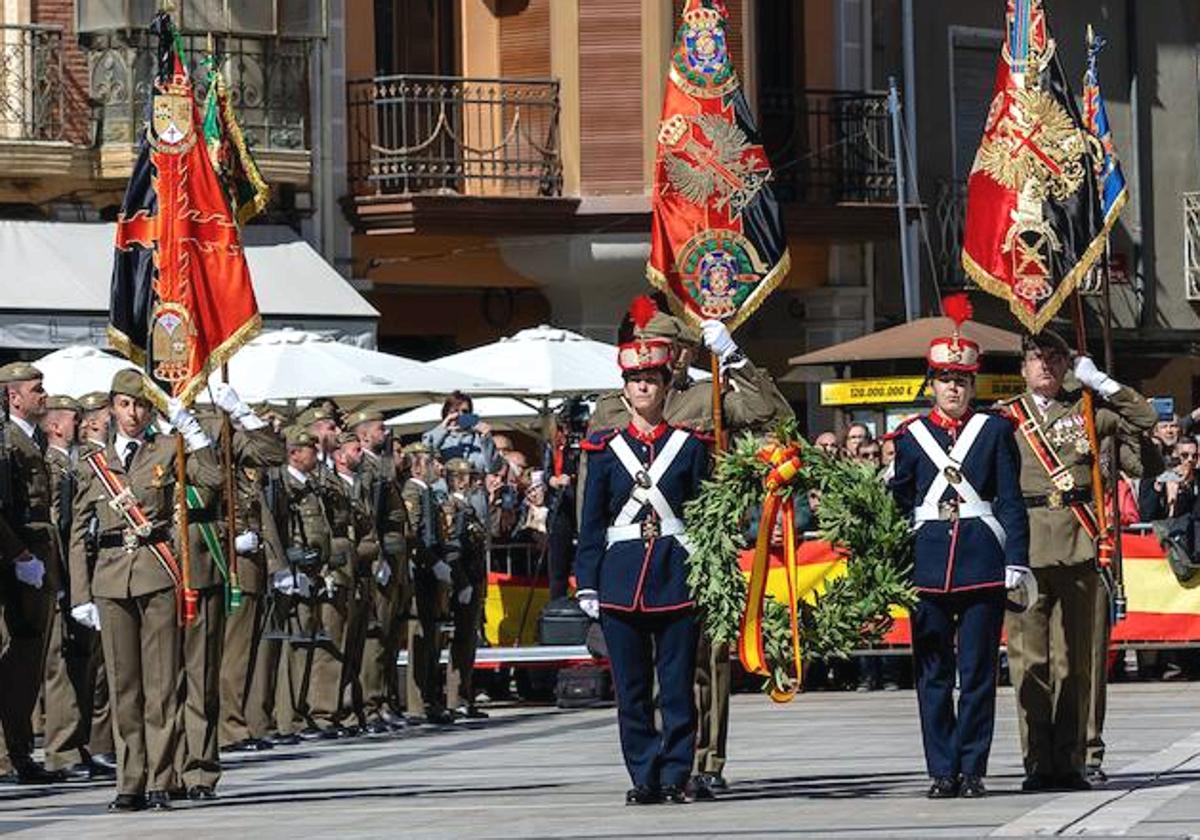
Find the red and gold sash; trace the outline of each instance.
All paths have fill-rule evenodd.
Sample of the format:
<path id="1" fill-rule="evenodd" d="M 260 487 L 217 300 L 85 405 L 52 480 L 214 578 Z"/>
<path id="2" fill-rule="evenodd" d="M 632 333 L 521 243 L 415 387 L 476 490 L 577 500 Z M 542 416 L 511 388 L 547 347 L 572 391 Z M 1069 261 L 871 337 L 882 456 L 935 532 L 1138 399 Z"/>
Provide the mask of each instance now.
<path id="1" fill-rule="evenodd" d="M 153 532 L 153 523 L 145 513 L 131 490 L 109 467 L 102 450 L 98 450 L 84 457 L 109 497 L 109 506 L 121 514 L 132 534 L 140 538 L 147 538 Z M 172 581 L 176 596 L 178 613 L 181 624 L 184 624 L 186 594 L 183 589 L 181 572 L 170 545 L 165 541 L 143 543 L 155 556 Z"/>
<path id="2" fill-rule="evenodd" d="M 1047 438 L 1041 425 L 1036 419 L 1036 412 L 1026 402 L 1027 397 L 1023 396 L 1007 406 L 1010 413 L 1017 420 L 1019 431 L 1059 492 L 1068 492 L 1076 487 L 1069 467 L 1063 464 L 1056 451 Z M 1069 505 L 1081 526 L 1091 539 L 1095 540 L 1101 533 L 1095 514 L 1086 502 L 1080 501 Z"/>
<path id="3" fill-rule="evenodd" d="M 759 451 L 759 458 L 772 466 L 764 482 L 766 492 L 747 589 L 747 597 L 738 644 L 739 659 L 746 671 L 772 678 L 770 696 L 776 703 L 790 702 L 800 685 L 802 672 L 797 600 L 795 590 L 797 565 L 794 503 L 789 489 L 797 480 L 801 464 L 798 448 L 770 445 Z M 777 680 L 768 662 L 763 641 L 763 618 L 770 559 L 770 543 L 775 524 L 781 514 L 790 617 L 790 632 L 795 680 L 785 684 Z"/>

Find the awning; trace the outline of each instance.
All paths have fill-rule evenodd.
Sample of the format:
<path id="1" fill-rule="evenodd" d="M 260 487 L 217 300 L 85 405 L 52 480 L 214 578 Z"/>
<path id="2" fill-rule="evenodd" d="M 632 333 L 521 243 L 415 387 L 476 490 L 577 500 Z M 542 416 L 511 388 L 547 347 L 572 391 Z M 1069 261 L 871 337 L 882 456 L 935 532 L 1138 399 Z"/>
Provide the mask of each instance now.
<path id="1" fill-rule="evenodd" d="M 115 230 L 115 224 L 0 220 L 0 263 L 4 268 L 4 281 L 0 285 L 0 348 L 25 349 L 51 349 L 80 344 L 107 347 L 106 330 Z M 378 312 L 304 240 L 286 226 L 251 225 L 243 232 L 246 252 L 265 328 L 293 327 L 374 348 Z"/>
<path id="2" fill-rule="evenodd" d="M 921 359 L 925 357 L 931 340 L 937 337 L 950 335 L 954 327 L 952 320 L 944 316 L 919 319 L 789 359 L 790 365 L 831 365 L 867 361 Z M 1016 333 L 972 321 L 963 326 L 963 336 L 979 343 L 984 355 L 1020 356 L 1021 352 L 1021 336 Z"/>

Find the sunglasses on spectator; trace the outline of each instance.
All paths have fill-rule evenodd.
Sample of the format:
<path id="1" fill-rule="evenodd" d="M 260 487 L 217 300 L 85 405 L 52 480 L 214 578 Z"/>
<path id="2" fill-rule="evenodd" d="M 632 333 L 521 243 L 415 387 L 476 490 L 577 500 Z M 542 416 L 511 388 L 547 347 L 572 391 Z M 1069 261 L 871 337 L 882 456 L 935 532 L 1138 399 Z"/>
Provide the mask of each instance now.
<path id="1" fill-rule="evenodd" d="M 1196 461 L 1199 456 L 1200 458 L 1200 453 L 1193 451 L 1189 451 L 1185 452 L 1181 452 L 1177 457 L 1181 460 L 1192 461 Z"/>

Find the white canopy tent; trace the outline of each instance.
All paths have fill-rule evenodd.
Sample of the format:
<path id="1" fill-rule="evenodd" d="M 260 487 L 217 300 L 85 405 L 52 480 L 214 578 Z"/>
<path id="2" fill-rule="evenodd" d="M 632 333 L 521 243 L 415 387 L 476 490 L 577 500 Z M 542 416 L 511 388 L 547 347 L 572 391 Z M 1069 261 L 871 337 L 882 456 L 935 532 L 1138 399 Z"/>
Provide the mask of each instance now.
<path id="1" fill-rule="evenodd" d="M 620 389 L 624 384 L 617 363 L 617 348 L 613 345 L 593 340 L 576 333 L 545 325 L 521 331 L 492 343 L 437 359 L 433 363 L 441 367 L 501 381 L 519 390 L 529 397 L 542 398 L 594 395 Z M 691 369 L 694 378 L 710 378 L 704 371 Z"/>
<path id="2" fill-rule="evenodd" d="M 36 360 L 34 364 L 44 375 L 43 387 L 49 395 L 65 395 L 77 398 L 94 391 L 108 391 L 115 373 L 124 368 L 137 368 L 131 362 L 119 356 L 105 352 L 94 347 L 77 345 L 54 351 Z"/>
<path id="3" fill-rule="evenodd" d="M 229 362 L 229 381 L 242 398 L 250 402 L 302 401 L 320 397 L 332 397 L 346 410 L 368 406 L 383 410 L 426 404 L 455 390 L 470 394 L 511 393 L 513 389 L 470 372 L 455 371 L 401 357 L 355 347 L 320 335 L 292 329 L 263 332 L 238 351 Z M 220 381 L 220 374 L 215 372 L 209 381 L 213 385 Z"/>
<path id="4" fill-rule="evenodd" d="M 514 429 L 531 433 L 541 432 L 542 417 L 540 400 L 536 403 L 513 397 L 482 397 L 473 400 L 474 411 L 495 429 L 502 430 Z M 396 433 L 404 435 L 422 433 L 441 422 L 441 402 L 432 402 L 426 405 L 411 409 L 388 419 L 385 424 Z M 548 400 L 547 409 L 554 412 L 561 404 L 561 399 Z"/>
<path id="5" fill-rule="evenodd" d="M 25 349 L 54 349 L 72 345 L 107 346 L 106 334 L 115 233 L 115 224 L 0 220 L 0 247 L 5 279 L 0 285 L 0 348 Z M 336 337 L 364 347 L 375 347 L 375 324 L 380 314 L 302 238 L 285 226 L 251 225 L 244 230 L 245 249 L 259 306 L 267 328 L 289 326 Z"/>

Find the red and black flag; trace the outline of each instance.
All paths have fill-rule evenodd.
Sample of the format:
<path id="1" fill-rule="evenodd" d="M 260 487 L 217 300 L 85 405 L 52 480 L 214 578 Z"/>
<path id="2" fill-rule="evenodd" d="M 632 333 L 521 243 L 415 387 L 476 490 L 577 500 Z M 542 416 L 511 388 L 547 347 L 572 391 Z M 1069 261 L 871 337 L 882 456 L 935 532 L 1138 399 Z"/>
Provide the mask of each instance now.
<path id="1" fill-rule="evenodd" d="M 237 226 L 202 137 L 192 84 L 178 48 L 177 37 L 168 14 L 159 13 L 150 27 L 157 40 L 157 67 L 145 131 L 118 218 L 111 291 L 109 337 L 113 346 L 144 369 L 162 390 L 187 404 L 206 386 L 208 373 L 227 359 L 259 330 L 261 321 Z"/>
<path id="2" fill-rule="evenodd" d="M 984 290 L 1007 301 L 1013 313 L 1031 333 L 1039 331 L 1055 314 L 1104 250 L 1105 232 L 1103 214 L 1095 182 L 1095 145 L 1090 139 L 1060 63 L 1041 0 L 1007 0 L 1007 30 L 983 137 L 969 177 L 962 259 L 964 270 Z"/>
<path id="3" fill-rule="evenodd" d="M 779 207 L 771 188 L 772 168 L 760 142 L 731 57 L 727 37 L 727 12 L 723 0 L 686 0 L 676 36 L 657 139 L 657 157 L 652 198 L 652 250 L 646 273 L 650 282 L 667 294 L 673 308 L 687 313 L 693 320 L 722 319 L 732 331 L 750 316 L 787 273 L 790 263 Z"/>

